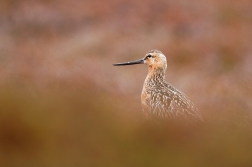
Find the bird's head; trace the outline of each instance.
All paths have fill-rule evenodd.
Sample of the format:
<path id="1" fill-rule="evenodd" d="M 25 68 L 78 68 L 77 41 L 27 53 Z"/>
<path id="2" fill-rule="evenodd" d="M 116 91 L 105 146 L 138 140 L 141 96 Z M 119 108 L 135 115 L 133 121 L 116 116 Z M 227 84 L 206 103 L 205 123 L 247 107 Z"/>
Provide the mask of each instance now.
<path id="1" fill-rule="evenodd" d="M 132 61 L 128 62 L 114 64 L 114 66 L 133 65 L 136 64 L 146 64 L 148 65 L 150 69 L 163 69 L 165 70 L 167 66 L 166 59 L 165 55 L 160 51 L 156 50 L 152 50 L 148 52 L 145 56 L 145 57 L 139 60 Z"/>
<path id="2" fill-rule="evenodd" d="M 167 66 L 166 58 L 164 54 L 160 51 L 156 50 L 152 50 L 150 51 L 145 55 L 144 59 L 144 63 L 148 65 L 150 67 L 148 68 L 155 69 L 163 69 L 165 70 Z"/>

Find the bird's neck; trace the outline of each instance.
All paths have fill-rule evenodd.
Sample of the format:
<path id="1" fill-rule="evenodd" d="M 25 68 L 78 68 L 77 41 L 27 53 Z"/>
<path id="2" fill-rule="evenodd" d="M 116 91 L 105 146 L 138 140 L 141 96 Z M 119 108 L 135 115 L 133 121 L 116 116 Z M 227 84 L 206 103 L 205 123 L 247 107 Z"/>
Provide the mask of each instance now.
<path id="1" fill-rule="evenodd" d="M 147 76 L 145 80 L 145 85 L 153 86 L 161 84 L 165 82 L 165 69 L 161 68 L 155 68 L 157 69 L 151 68 L 149 68 L 149 71 Z"/>

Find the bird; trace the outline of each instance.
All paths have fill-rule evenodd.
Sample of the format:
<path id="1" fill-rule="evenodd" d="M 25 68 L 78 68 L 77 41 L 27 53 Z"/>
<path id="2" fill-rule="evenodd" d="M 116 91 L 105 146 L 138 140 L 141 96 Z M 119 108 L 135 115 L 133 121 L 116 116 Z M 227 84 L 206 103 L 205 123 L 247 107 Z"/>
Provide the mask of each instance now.
<path id="1" fill-rule="evenodd" d="M 113 64 L 115 66 L 120 66 L 140 64 L 144 64 L 148 65 L 148 73 L 145 79 L 141 95 L 141 103 L 142 109 L 148 120 L 149 119 L 158 121 L 165 120 L 186 120 L 190 122 L 203 122 L 203 119 L 200 113 L 191 100 L 183 93 L 167 82 L 165 80 L 165 74 L 167 67 L 167 62 L 166 57 L 161 51 L 157 50 L 151 50 L 141 59 L 133 61 Z"/>

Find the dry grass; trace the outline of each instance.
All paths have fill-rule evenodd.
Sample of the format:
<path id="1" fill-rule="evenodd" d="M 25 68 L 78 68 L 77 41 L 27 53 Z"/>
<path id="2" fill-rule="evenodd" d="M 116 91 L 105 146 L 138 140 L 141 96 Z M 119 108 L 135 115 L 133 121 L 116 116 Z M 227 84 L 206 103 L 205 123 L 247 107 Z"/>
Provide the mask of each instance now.
<path id="1" fill-rule="evenodd" d="M 202 1 L 196 0 L 162 1 L 117 1 L 109 0 L 101 2 L 74 0 L 76 1 L 37 1 L 1 0 L 0 5 L 0 139 L 0 166 L 110 166 L 205 166 L 252 166 L 251 153 L 252 135 L 251 131 L 252 87 L 252 48 L 252 22 L 251 1 L 212 0 Z M 200 126 L 184 126 L 182 122 L 155 125 L 146 122 L 140 108 L 140 95 L 143 81 L 148 68 L 143 65 L 119 68 L 113 67 L 112 63 L 138 59 L 151 49 L 159 49 L 167 56 L 168 64 L 167 81 L 187 94 L 196 104 L 207 122 Z"/>

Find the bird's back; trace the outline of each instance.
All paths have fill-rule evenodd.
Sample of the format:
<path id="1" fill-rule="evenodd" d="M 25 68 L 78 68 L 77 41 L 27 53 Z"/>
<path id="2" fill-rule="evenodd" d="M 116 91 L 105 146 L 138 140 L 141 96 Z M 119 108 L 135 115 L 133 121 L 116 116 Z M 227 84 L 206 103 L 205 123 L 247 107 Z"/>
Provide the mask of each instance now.
<path id="1" fill-rule="evenodd" d="M 180 119 L 191 121 L 197 120 L 202 122 L 202 118 L 197 109 L 194 105 L 185 94 L 181 92 L 165 81 L 164 83 L 156 85 L 150 86 L 145 86 L 143 89 L 141 99 L 142 103 L 142 107 L 145 114 L 149 119 L 161 120 L 170 119 Z"/>

